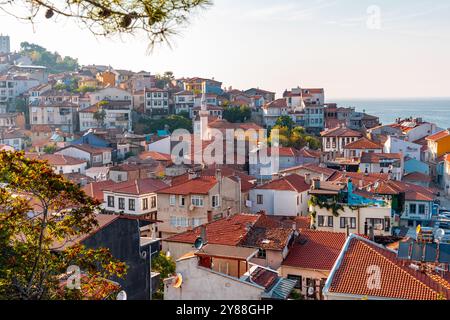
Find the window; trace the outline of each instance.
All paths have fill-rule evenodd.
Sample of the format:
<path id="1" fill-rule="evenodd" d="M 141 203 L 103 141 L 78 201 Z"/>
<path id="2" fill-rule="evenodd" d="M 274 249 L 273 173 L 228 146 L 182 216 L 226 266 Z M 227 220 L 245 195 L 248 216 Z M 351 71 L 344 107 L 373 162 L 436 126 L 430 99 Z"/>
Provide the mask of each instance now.
<path id="1" fill-rule="evenodd" d="M 350 218 L 350 229 L 356 229 L 356 218 Z"/>
<path id="2" fill-rule="evenodd" d="M 346 228 L 346 226 L 348 223 L 347 218 L 341 217 L 340 220 L 340 228 Z"/>
<path id="3" fill-rule="evenodd" d="M 219 203 L 219 195 L 216 195 L 212 196 L 212 207 L 214 208 L 218 208 L 220 204 Z"/>
<path id="4" fill-rule="evenodd" d="M 192 205 L 196 207 L 203 207 L 203 197 L 199 196 L 192 196 L 191 201 Z"/>
<path id="5" fill-rule="evenodd" d="M 297 281 L 296 282 L 295 288 L 298 289 L 302 289 L 302 278 L 301 276 L 293 275 L 287 275 L 287 279 L 293 280 Z"/>
<path id="6" fill-rule="evenodd" d="M 263 195 L 257 195 L 257 204 L 262 205 L 263 203 Z"/>
<path id="7" fill-rule="evenodd" d="M 420 204 L 419 207 L 419 213 L 421 214 L 425 214 L 425 205 L 424 204 Z"/>
<path id="8" fill-rule="evenodd" d="M 176 196 L 174 195 L 170 195 L 169 200 L 170 207 L 171 206 L 175 206 L 176 204 Z"/>
<path id="9" fill-rule="evenodd" d="M 328 227 L 333 227 L 333 218 L 334 217 L 331 216 L 327 217 L 328 223 L 327 222 Z"/>
<path id="10" fill-rule="evenodd" d="M 409 213 L 411 213 L 415 214 L 417 209 L 417 205 L 415 204 L 410 204 L 409 209 Z"/>
<path id="11" fill-rule="evenodd" d="M 185 198 L 184 196 L 180 196 L 179 201 L 179 205 L 180 207 L 184 207 L 185 205 Z"/>
<path id="12" fill-rule="evenodd" d="M 119 205 L 119 210 L 125 210 L 125 200 L 124 198 L 120 198 L 118 199 Z"/>
<path id="13" fill-rule="evenodd" d="M 324 225 L 324 216 L 318 216 L 318 225 L 319 227 L 323 227 Z"/>
<path id="14" fill-rule="evenodd" d="M 385 232 L 389 232 L 390 230 L 390 217 L 385 217 L 384 220 L 384 230 Z"/>
<path id="15" fill-rule="evenodd" d="M 107 201 L 108 199 L 108 207 L 113 208 L 115 207 L 114 201 L 114 197 L 112 196 L 108 196 Z"/>
<path id="16" fill-rule="evenodd" d="M 143 206 L 142 204 L 143 210 L 147 210 L 148 208 L 148 199 L 146 198 L 144 199 L 143 200 Z"/>
<path id="17" fill-rule="evenodd" d="M 129 199 L 129 210 L 131 211 L 135 211 L 135 199 Z"/>
<path id="18" fill-rule="evenodd" d="M 151 199 L 151 208 L 153 209 L 157 207 L 157 198 L 156 196 L 152 196 Z"/>
<path id="19" fill-rule="evenodd" d="M 262 259 L 266 259 L 266 250 L 262 249 L 259 249 L 258 251 L 257 258 Z"/>

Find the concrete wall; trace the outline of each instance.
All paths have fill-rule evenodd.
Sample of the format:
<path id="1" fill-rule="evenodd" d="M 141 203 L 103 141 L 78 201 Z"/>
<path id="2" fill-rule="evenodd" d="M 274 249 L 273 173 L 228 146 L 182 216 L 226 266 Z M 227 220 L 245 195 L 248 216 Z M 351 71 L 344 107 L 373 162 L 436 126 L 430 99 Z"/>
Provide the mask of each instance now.
<path id="1" fill-rule="evenodd" d="M 256 286 L 249 283 L 245 283 L 236 279 L 198 266 L 197 257 L 177 261 L 177 273 L 181 273 L 183 277 L 183 283 L 181 288 L 176 289 L 170 284 L 165 286 L 164 300 L 261 300 L 261 295 L 264 290 L 262 287 Z"/>

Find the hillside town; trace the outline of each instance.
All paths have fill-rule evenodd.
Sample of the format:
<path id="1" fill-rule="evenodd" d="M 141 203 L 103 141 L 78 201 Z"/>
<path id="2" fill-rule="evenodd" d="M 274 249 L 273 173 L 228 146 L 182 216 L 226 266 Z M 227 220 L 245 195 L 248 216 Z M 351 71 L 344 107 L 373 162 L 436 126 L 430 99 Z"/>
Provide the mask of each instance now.
<path id="1" fill-rule="evenodd" d="M 46 162 L 53 170 L 78 186 L 91 198 L 101 202 L 96 228 L 66 244 L 109 248 L 114 256 L 128 265 L 127 277 L 116 280 L 130 300 L 158 299 L 173 300 L 356 300 L 386 299 L 429 300 L 450 299 L 450 131 L 422 118 L 399 118 L 393 123 L 380 123 L 380 119 L 361 110 L 327 101 L 325 88 L 308 88 L 296 83 L 283 92 L 272 92 L 270 88 L 226 88 L 220 80 L 199 75 L 178 78 L 170 72 L 160 75 L 147 71 L 120 70 L 108 65 L 85 65 L 73 71 L 55 72 L 33 62 L 27 55 L 10 51 L 9 36 L 0 36 L 0 151 L 5 152 L 23 152 L 27 158 Z M 222 133 L 223 143 L 232 131 L 231 157 L 243 161 L 209 161 L 201 156 L 217 142 L 216 133 Z M 161 254 L 172 262 L 176 270 L 167 277 L 152 269 L 152 260 Z M 184 129 L 188 138 L 200 144 L 188 146 L 181 163 L 177 159 L 181 141 L 173 137 L 177 129 Z M 274 133 L 277 129 L 280 133 L 277 142 Z M 236 132 L 246 133 L 241 140 Z M 244 148 L 235 147 L 242 141 Z"/>

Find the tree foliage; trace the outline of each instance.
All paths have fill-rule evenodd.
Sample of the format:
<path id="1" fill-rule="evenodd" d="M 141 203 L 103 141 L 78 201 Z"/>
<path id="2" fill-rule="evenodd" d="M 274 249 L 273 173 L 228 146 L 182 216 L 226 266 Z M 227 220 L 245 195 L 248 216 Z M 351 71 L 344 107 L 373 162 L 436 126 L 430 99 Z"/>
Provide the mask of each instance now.
<path id="1" fill-rule="evenodd" d="M 193 129 L 191 120 L 183 116 L 177 115 L 171 115 L 162 119 L 150 119 L 146 117 L 142 117 L 134 125 L 134 131 L 138 134 L 144 134 L 155 133 L 159 130 L 163 130 L 168 129 L 171 131 L 178 129 L 183 129 L 187 130 L 192 133 Z"/>
<path id="2" fill-rule="evenodd" d="M 87 249 L 83 246 L 70 241 L 90 232 L 98 225 L 94 212 L 99 209 L 99 202 L 90 198 L 77 186 L 55 173 L 47 163 L 26 158 L 23 152 L 0 152 L 0 205 L 0 299 L 95 299 L 109 293 L 111 282 L 105 280 L 125 276 L 127 266 L 113 257 L 107 249 Z M 67 274 L 68 266 L 78 266 L 84 274 L 81 284 L 81 290 L 67 289 L 60 277 Z"/>
<path id="3" fill-rule="evenodd" d="M 172 71 L 167 71 L 162 74 L 157 74 L 156 77 L 156 83 L 155 85 L 157 88 L 164 89 L 169 85 L 171 81 L 175 79 L 174 75 Z"/>
<path id="4" fill-rule="evenodd" d="M 164 279 L 168 278 L 174 274 L 176 270 L 176 265 L 174 261 L 169 257 L 167 256 L 162 252 L 161 251 L 157 257 L 152 259 L 152 271 L 160 273 L 160 279 Z M 162 298 L 164 291 L 164 282 L 160 280 L 160 286 L 158 291 L 156 294 L 156 298 Z"/>
<path id="5" fill-rule="evenodd" d="M 58 1 L 54 0 L 0 0 L 0 9 L 18 18 L 32 23 L 40 21 L 44 18 L 49 19 L 57 19 L 61 17 L 74 20 L 78 23 L 88 28 L 93 34 L 103 36 L 110 36 L 118 34 L 133 34 L 137 31 L 142 30 L 147 34 L 152 45 L 159 42 L 167 41 L 167 37 L 175 33 L 179 27 L 188 23 L 190 17 L 196 10 L 211 5 L 211 0 L 79 0 L 75 1 L 69 0 Z"/>
<path id="6" fill-rule="evenodd" d="M 271 141 L 272 137 L 272 133 L 274 129 L 278 130 L 279 134 L 278 138 L 281 146 L 286 147 L 291 147 L 299 149 L 308 146 L 310 149 L 317 150 L 321 148 L 321 142 L 317 137 L 307 134 L 305 129 L 300 126 L 295 126 L 295 124 L 290 117 L 280 117 L 277 121 L 275 126 L 271 130 L 271 135 L 268 141 Z"/>
<path id="7" fill-rule="evenodd" d="M 224 119 L 225 119 L 230 122 L 235 123 L 242 123 L 248 121 L 251 117 L 251 109 L 247 106 L 235 107 L 229 106 L 224 109 L 223 114 Z"/>
<path id="8" fill-rule="evenodd" d="M 20 45 L 20 52 L 18 53 L 28 56 L 32 60 L 34 64 L 43 66 L 47 67 L 50 73 L 57 73 L 75 71 L 79 68 L 78 60 L 67 56 L 63 57 L 57 52 L 52 53 L 43 47 L 36 44 L 31 43 L 27 42 L 22 42 Z M 1 0 L 0 1 L 0 8 L 1 6 Z"/>

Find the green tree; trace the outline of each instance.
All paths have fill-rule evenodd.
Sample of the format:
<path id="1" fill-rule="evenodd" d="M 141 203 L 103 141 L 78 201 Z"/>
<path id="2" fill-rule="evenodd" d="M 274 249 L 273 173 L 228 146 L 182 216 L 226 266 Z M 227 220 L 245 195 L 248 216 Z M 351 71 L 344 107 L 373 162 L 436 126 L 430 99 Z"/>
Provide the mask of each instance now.
<path id="1" fill-rule="evenodd" d="M 157 74 L 156 77 L 156 84 L 155 84 L 157 88 L 163 89 L 171 83 L 171 81 L 175 79 L 174 75 L 172 71 L 167 71 L 163 73 L 165 74 Z"/>
<path id="2" fill-rule="evenodd" d="M 224 110 L 223 115 L 224 119 L 225 119 L 230 122 L 235 123 L 242 123 L 248 121 L 251 117 L 251 109 L 247 106 L 236 107 L 234 106 L 226 106 Z"/>
<path id="3" fill-rule="evenodd" d="M 43 47 L 38 45 L 27 42 L 22 42 L 20 45 L 20 54 L 30 57 L 34 64 L 46 66 L 49 70 L 50 73 L 55 73 L 75 71 L 79 68 L 78 60 L 70 57 L 62 57 L 56 52 L 52 53 L 47 50 Z M 1 3 L 0 6 L 1 9 Z"/>
<path id="4" fill-rule="evenodd" d="M 278 118 L 275 124 L 277 126 L 283 127 L 287 127 L 290 131 L 295 125 L 295 123 L 290 116 L 282 116 Z"/>
<path id="5" fill-rule="evenodd" d="M 105 120 L 106 116 L 106 111 L 103 109 L 99 109 L 101 110 L 97 110 L 93 115 L 94 120 L 98 121 L 97 122 L 99 127 L 103 127 L 104 125 Z"/>
<path id="6" fill-rule="evenodd" d="M 316 137 L 312 135 L 307 134 L 305 129 L 300 126 L 295 126 L 295 124 L 290 117 L 285 116 L 280 118 L 276 121 L 276 125 L 270 130 L 270 134 L 269 141 L 271 144 L 273 136 L 274 129 L 277 129 L 279 133 L 279 137 L 278 135 L 280 145 L 284 147 L 292 147 L 298 149 L 308 146 L 310 149 L 317 150 L 321 148 L 321 144 L 320 140 Z"/>
<path id="7" fill-rule="evenodd" d="M 109 36 L 121 34 L 133 34 L 142 29 L 148 35 L 151 45 L 160 42 L 167 41 L 167 37 L 176 33 L 178 27 L 185 25 L 189 22 L 190 15 L 198 9 L 211 5 L 211 0 L 79 0 L 75 1 L 69 0 L 58 1 L 54 0 L 12 0 L 0 2 L 0 9 L 19 18 L 32 23 L 42 15 L 49 19 L 60 16 L 71 19 L 88 28 L 93 34 L 101 36 Z"/>
<path id="8" fill-rule="evenodd" d="M 134 131 L 138 134 L 144 134 L 155 133 L 159 130 L 163 130 L 167 128 L 172 131 L 179 129 L 184 129 L 192 133 L 193 129 L 191 120 L 185 117 L 178 115 L 171 115 L 167 117 L 162 119 L 150 119 L 146 117 L 141 117 L 134 125 Z"/>
<path id="9" fill-rule="evenodd" d="M 47 163 L 26 158 L 23 152 L 4 152 L 0 153 L 0 182 L 4 185 L 0 190 L 0 299 L 24 299 L 29 300 L 52 299 L 83 299 L 96 297 L 95 292 L 102 291 L 105 280 L 124 277 L 126 273 L 126 265 L 113 257 L 107 249 L 87 249 L 81 245 L 66 246 L 69 241 L 90 232 L 97 226 L 96 211 L 100 209 L 100 203 L 90 198 L 77 186 L 55 173 Z M 79 266 L 84 275 L 81 290 L 63 289 L 60 276 L 66 274 L 69 266 Z"/>
<path id="10" fill-rule="evenodd" d="M 53 144 L 54 145 L 46 145 L 43 150 L 45 152 L 43 153 L 50 154 L 54 154 L 56 152 L 57 148 L 57 146 Z"/>
<path id="11" fill-rule="evenodd" d="M 152 259 L 152 271 L 160 273 L 161 280 L 167 278 L 175 274 L 176 268 L 176 264 L 171 258 L 166 256 L 163 252 L 160 252 L 158 256 Z M 164 285 L 163 281 L 160 281 L 160 286 L 158 290 L 153 297 L 156 299 L 162 299 L 164 291 Z"/>

